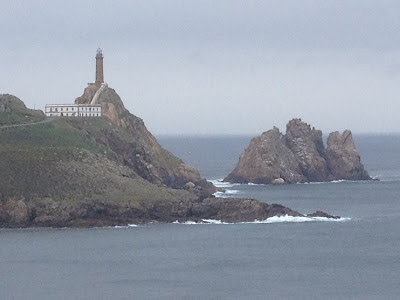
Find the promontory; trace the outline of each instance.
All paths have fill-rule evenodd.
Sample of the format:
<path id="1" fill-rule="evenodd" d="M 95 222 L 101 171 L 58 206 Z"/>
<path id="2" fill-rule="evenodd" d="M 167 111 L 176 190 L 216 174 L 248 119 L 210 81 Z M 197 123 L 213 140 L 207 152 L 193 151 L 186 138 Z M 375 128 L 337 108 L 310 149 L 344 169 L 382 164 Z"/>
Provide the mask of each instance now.
<path id="1" fill-rule="evenodd" d="M 301 216 L 298 212 L 278 204 L 269 204 L 251 199 L 216 198 L 212 195 L 216 190 L 214 186 L 201 177 L 198 171 L 160 146 L 154 137 L 146 128 L 142 120 L 127 111 L 116 91 L 108 86 L 104 86 L 97 100 L 102 109 L 102 117 L 58 117 L 46 118 L 42 111 L 27 109 L 25 104 L 15 96 L 4 94 L 0 96 L 0 227 L 18 227 L 41 226 L 62 227 L 105 226 L 156 221 L 165 222 L 211 219 L 216 219 L 228 222 L 238 222 L 263 220 L 269 217 L 282 215 Z M 100 87 L 95 85 L 89 85 L 85 90 L 84 94 L 75 101 L 81 105 L 88 103 Z"/>

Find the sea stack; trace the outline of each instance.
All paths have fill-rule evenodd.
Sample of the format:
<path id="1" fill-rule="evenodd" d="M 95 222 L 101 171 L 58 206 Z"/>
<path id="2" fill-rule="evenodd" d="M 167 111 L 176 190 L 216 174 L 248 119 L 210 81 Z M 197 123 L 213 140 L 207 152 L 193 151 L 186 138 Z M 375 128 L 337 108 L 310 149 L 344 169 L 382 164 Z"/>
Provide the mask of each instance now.
<path id="1" fill-rule="evenodd" d="M 243 183 L 279 184 L 286 183 L 313 182 L 320 182 L 344 179 L 349 180 L 367 180 L 371 179 L 361 162 L 352 137 L 351 131 L 347 130 L 342 133 L 334 132 L 329 135 L 326 150 L 322 138 L 322 133 L 300 119 L 293 119 L 286 125 L 286 135 L 282 134 L 276 127 L 252 139 L 249 146 L 241 156 L 238 163 L 232 172 L 226 177 L 224 181 Z"/>

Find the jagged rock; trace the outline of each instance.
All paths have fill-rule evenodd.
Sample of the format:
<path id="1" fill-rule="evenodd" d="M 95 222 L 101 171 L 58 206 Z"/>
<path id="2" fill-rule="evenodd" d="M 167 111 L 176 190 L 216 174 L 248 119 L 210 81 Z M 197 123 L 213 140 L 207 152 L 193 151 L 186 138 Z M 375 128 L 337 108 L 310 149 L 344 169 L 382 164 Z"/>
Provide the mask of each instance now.
<path id="1" fill-rule="evenodd" d="M 334 132 L 329 135 L 327 142 L 326 158 L 328 166 L 334 178 L 338 179 L 359 180 L 366 180 L 371 179 L 361 163 L 360 156 L 357 150 L 356 150 L 351 131 L 347 130 L 341 134 L 338 132 Z"/>
<path id="2" fill-rule="evenodd" d="M 252 139 L 249 146 L 241 156 L 237 165 L 233 171 L 225 178 L 225 181 L 246 183 L 251 182 L 253 183 L 268 184 L 279 178 L 283 179 L 286 182 L 301 182 L 306 181 L 306 177 L 302 175 L 300 167 L 293 152 L 289 148 L 286 143 L 285 136 L 275 127 L 271 130 L 265 132 L 260 136 Z"/>
<path id="3" fill-rule="evenodd" d="M 362 180 L 371 179 L 360 162 L 360 157 L 354 145 L 350 131 L 345 131 L 342 136 L 338 133 L 332 133 L 328 139 L 328 147 L 326 151 L 322 139 L 322 133 L 299 119 L 293 119 L 286 125 L 286 135 L 281 134 L 276 127 L 251 140 L 250 145 L 240 157 L 235 169 L 223 180 L 231 182 L 247 183 L 249 182 L 266 184 L 325 181 L 340 179 Z"/>

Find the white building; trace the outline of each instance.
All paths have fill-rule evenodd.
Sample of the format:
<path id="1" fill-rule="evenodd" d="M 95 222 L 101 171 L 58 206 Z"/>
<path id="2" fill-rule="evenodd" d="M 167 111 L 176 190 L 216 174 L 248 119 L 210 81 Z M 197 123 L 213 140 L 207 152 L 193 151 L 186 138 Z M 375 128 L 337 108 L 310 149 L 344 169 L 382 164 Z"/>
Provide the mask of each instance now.
<path id="1" fill-rule="evenodd" d="M 45 113 L 46 117 L 101 117 L 102 113 L 101 104 L 47 104 L 45 107 Z"/>

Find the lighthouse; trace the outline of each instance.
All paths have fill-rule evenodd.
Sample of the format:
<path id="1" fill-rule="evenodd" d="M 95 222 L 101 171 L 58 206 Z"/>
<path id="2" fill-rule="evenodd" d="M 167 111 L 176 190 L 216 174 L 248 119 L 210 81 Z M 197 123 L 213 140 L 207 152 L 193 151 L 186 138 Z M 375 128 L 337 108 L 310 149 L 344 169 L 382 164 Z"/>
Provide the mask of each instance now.
<path id="1" fill-rule="evenodd" d="M 95 84 L 99 86 L 103 83 L 104 83 L 103 64 L 103 56 L 101 48 L 99 48 L 97 49 L 96 60 L 96 75 Z"/>

